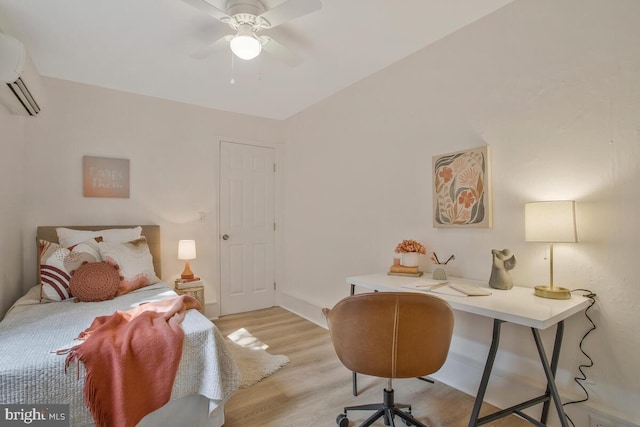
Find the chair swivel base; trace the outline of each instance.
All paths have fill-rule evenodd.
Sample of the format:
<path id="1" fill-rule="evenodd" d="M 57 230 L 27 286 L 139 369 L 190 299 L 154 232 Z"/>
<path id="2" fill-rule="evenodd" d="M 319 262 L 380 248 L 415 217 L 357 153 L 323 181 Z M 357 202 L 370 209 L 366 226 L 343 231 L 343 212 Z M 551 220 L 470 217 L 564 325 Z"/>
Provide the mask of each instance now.
<path id="1" fill-rule="evenodd" d="M 394 418 L 397 416 L 402 419 L 405 424 L 409 426 L 424 427 L 428 427 L 415 419 L 411 414 L 411 405 L 399 404 L 394 403 L 394 389 L 390 390 L 384 389 L 383 403 L 379 404 L 370 404 L 346 407 L 344 409 L 344 413 L 337 416 L 336 422 L 339 427 L 347 427 L 349 423 L 347 416 L 347 411 L 358 410 L 370 410 L 377 411 L 361 424 L 360 427 L 367 427 L 371 425 L 380 418 L 384 417 L 385 425 L 395 427 Z M 405 412 L 400 409 L 408 409 L 408 412 Z"/>

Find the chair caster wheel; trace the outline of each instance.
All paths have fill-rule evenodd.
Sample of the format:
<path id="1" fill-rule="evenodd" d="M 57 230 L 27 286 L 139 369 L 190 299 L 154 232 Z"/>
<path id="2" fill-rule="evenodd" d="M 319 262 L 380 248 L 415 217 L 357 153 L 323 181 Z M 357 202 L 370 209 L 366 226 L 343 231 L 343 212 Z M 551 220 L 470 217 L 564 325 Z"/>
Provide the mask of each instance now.
<path id="1" fill-rule="evenodd" d="M 344 414 L 339 414 L 336 419 L 336 424 L 340 427 L 348 427 L 349 423 L 349 421 L 346 415 Z"/>

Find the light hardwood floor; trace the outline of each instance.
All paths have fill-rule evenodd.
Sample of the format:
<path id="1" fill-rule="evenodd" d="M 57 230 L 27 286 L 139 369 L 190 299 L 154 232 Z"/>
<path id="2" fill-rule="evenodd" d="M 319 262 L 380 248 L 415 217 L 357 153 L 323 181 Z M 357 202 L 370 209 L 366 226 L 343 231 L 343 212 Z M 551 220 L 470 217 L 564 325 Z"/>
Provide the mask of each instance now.
<path id="1" fill-rule="evenodd" d="M 340 362 L 335 354 L 327 330 L 292 313 L 279 307 L 221 317 L 213 321 L 225 336 L 244 327 L 249 333 L 268 345 L 267 351 L 272 354 L 286 354 L 290 359 L 290 363 L 274 374 L 249 388 L 238 390 L 226 405 L 226 427 L 274 427 L 335 426 L 336 416 L 342 412 L 344 406 L 381 402 L 385 380 L 359 375 L 359 396 L 353 397 L 351 385 L 351 374 Z M 397 402 L 412 404 L 414 417 L 431 427 L 459 427 L 467 426 L 473 403 L 473 397 L 440 383 L 434 385 L 415 379 L 393 380 Z M 512 416 L 487 425 L 498 427 L 522 427 L 532 425 L 517 417 Z M 363 422 L 371 413 L 367 411 L 354 411 L 349 413 L 350 426 L 356 426 Z M 484 404 L 482 414 L 494 411 L 492 405 Z M 383 426 L 384 422 L 380 421 L 373 426 Z"/>

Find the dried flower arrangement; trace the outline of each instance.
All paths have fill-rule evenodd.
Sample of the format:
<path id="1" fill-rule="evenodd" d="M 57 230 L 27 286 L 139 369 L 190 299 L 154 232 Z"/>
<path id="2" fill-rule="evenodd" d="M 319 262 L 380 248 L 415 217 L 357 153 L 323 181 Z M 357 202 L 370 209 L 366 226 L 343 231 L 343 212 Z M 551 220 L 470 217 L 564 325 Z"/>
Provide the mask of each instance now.
<path id="1" fill-rule="evenodd" d="M 420 243 L 414 240 L 404 240 L 398 244 L 395 249 L 395 253 L 403 253 L 416 252 L 420 254 L 426 254 L 426 248 Z"/>

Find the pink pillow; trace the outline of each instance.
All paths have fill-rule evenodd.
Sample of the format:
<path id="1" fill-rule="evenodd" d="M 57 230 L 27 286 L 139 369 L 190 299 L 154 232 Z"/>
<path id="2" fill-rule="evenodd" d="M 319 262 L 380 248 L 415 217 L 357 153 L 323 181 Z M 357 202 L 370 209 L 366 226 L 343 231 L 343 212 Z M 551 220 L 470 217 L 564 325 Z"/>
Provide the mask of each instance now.
<path id="1" fill-rule="evenodd" d="M 112 266 L 104 262 L 95 262 L 82 265 L 72 275 L 69 286 L 72 296 L 76 297 L 78 301 L 91 302 L 114 299 L 120 283 L 120 276 L 118 270 Z"/>

